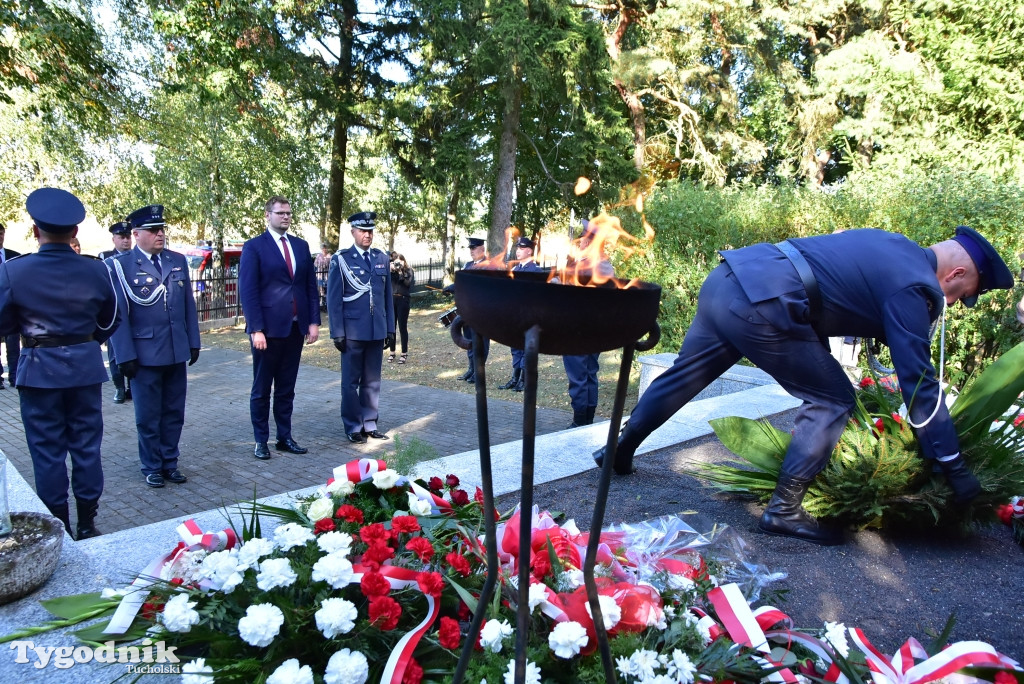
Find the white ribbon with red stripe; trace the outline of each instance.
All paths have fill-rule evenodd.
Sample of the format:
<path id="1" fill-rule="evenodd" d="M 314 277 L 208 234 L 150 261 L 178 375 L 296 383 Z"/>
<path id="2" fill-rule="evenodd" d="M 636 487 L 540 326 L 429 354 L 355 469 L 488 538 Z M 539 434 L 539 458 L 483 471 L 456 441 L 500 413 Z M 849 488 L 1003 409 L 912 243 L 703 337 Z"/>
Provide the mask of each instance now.
<path id="1" fill-rule="evenodd" d="M 751 610 L 745 598 L 737 585 L 733 583 L 714 588 L 707 594 L 725 630 L 734 642 L 754 649 L 764 654 L 765 658 L 755 657 L 755 660 L 767 669 L 778 668 L 780 664 L 773 661 L 770 656 L 771 651 L 764 633 L 755 615 Z M 770 681 L 793 683 L 799 680 L 787 667 L 769 674 L 764 678 Z M 768 611 L 779 612 L 772 608 L 758 609 L 763 613 Z"/>
<path id="2" fill-rule="evenodd" d="M 184 545 L 178 547 L 169 553 L 154 558 L 133 581 L 104 631 L 105 634 L 123 634 L 131 625 L 148 596 L 150 587 L 160 576 L 161 570 L 166 564 L 174 561 L 181 553 L 203 549 L 209 552 L 219 551 L 232 548 L 238 540 L 232 529 L 225 529 L 218 532 L 204 533 L 192 518 L 177 526 L 176 530 Z"/>
<path id="3" fill-rule="evenodd" d="M 946 676 L 966 667 L 977 666 L 999 667 L 1018 670 L 1020 666 L 1016 661 L 998 652 L 989 644 L 978 641 L 965 641 L 952 644 L 939 653 L 929 658 L 923 647 L 914 639 L 909 639 L 890 660 L 874 647 L 859 628 L 851 628 L 849 632 L 853 641 L 864 654 L 875 684 L 923 684 Z M 917 660 L 923 661 L 915 664 Z"/>
<path id="4" fill-rule="evenodd" d="M 345 479 L 354 484 L 359 484 L 368 480 L 376 473 L 387 469 L 387 464 L 384 460 L 363 458 L 351 461 L 334 469 L 333 474 L 335 480 Z M 418 498 L 430 504 L 432 514 L 447 513 L 452 510 L 452 504 L 448 501 L 411 480 L 403 476 L 398 478 L 395 485 L 407 485 Z"/>

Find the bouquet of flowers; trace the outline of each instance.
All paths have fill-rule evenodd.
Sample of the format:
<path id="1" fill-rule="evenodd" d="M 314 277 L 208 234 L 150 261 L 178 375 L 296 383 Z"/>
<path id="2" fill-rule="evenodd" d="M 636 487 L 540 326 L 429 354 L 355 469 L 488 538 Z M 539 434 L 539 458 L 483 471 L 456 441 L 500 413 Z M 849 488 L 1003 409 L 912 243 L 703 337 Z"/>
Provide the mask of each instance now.
<path id="1" fill-rule="evenodd" d="M 242 530 L 205 533 L 189 521 L 178 528 L 183 540 L 169 553 L 155 560 L 127 592 L 108 592 L 98 609 L 80 596 L 46 604 L 65 619 L 34 630 L 67 625 L 76 618 L 111 617 L 78 633 L 91 640 L 157 638 L 188 661 L 181 667 L 182 683 L 251 682 L 274 684 L 333 684 L 449 682 L 463 647 L 474 649 L 463 681 L 512 684 L 515 676 L 514 637 L 519 559 L 525 557 L 518 536 L 520 515 L 531 515 L 529 611 L 525 676 L 526 683 L 606 683 L 580 567 L 589 535 L 537 508 L 504 516 L 484 510 L 480 490 L 471 498 L 454 475 L 422 482 L 405 479 L 380 460 L 363 459 L 340 466 L 322 490 L 287 507 L 251 504 Z M 749 559 L 740 539 L 719 525 L 701 534 L 675 516 L 601 531 L 597 569 L 599 601 L 619 682 L 652 684 L 815 680 L 842 683 L 891 677 L 891 682 L 926 682 L 969 666 L 987 666 L 990 677 L 1017 678 L 1017 664 L 982 642 L 936 643 L 927 649 L 912 639 L 891 659 L 879 653 L 861 631 L 830 623 L 817 630 L 797 630 L 785 614 L 770 606 L 752 610 L 747 600 L 773 577 Z M 478 601 L 486 567 L 482 533 L 484 516 L 496 516 L 500 589 L 486 606 Z M 469 634 L 470 614 L 481 609 L 486 617 L 478 634 Z M 268 517 L 279 524 L 263 533 Z M 34 632 L 27 629 L 2 641 Z"/>
<path id="2" fill-rule="evenodd" d="M 1018 496 L 1014 496 L 1008 503 L 1000 505 L 996 509 L 996 515 L 1002 523 L 1012 528 L 1015 541 L 1019 544 L 1024 545 L 1024 497 Z M 1019 422 L 1024 423 L 1024 419 Z"/>
<path id="3" fill-rule="evenodd" d="M 952 494 L 943 477 L 919 456 L 919 443 L 906 421 L 906 409 L 897 383 L 891 378 L 865 377 L 860 384 L 855 411 L 826 468 L 817 477 L 803 501 L 804 508 L 815 517 L 839 518 L 863 528 L 905 524 L 944 524 L 965 526 L 978 515 L 990 515 L 994 505 L 1007 501 L 1012 493 L 1024 490 L 1024 419 L 1019 415 L 1018 400 L 1024 388 L 1024 344 L 1018 345 L 990 366 L 958 395 L 949 393 L 950 411 L 959 435 L 961 452 L 982 486 L 982 492 L 966 511 L 951 504 Z M 710 421 L 722 443 L 740 458 L 725 463 L 704 465 L 692 473 L 725 491 L 751 493 L 765 501 L 771 496 L 791 436 L 762 421 L 731 417 Z"/>

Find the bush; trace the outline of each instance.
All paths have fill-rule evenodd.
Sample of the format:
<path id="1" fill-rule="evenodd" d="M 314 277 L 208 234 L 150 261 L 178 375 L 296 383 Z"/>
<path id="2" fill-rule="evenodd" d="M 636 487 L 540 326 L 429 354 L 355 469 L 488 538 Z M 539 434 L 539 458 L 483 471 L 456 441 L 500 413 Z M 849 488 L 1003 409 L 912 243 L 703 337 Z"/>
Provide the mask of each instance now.
<path id="1" fill-rule="evenodd" d="M 925 246 L 950 238 L 955 225 L 970 225 L 984 234 L 999 250 L 1013 272 L 1019 270 L 1019 256 L 1024 250 L 1023 188 L 973 173 L 952 170 L 942 173 L 909 172 L 900 176 L 865 173 L 854 176 L 833 192 L 799 188 L 738 186 L 709 189 L 687 182 L 657 187 L 645 202 L 645 217 L 657 234 L 651 247 L 617 263 L 618 274 L 662 284 L 663 294 L 659 319 L 663 335 L 657 351 L 677 351 L 695 312 L 697 296 L 704 279 L 718 261 L 716 252 L 760 242 L 776 242 L 786 238 L 823 234 L 846 228 L 875 227 L 901 233 Z M 956 306 L 947 317 L 946 374 L 952 382 L 959 384 L 1019 340 L 1020 328 L 1015 319 L 1013 303 L 1023 294 L 1019 286 L 1011 292 L 1001 291 L 987 295 L 973 311 Z M 623 211 L 622 224 L 635 235 L 644 234 L 638 215 Z"/>

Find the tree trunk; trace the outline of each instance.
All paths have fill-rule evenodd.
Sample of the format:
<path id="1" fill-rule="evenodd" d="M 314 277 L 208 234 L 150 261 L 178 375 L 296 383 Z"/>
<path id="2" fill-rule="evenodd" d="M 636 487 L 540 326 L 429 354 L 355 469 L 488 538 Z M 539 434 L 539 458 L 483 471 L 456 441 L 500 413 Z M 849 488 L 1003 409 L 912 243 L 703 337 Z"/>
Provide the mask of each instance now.
<path id="1" fill-rule="evenodd" d="M 446 273 L 453 277 L 456 269 L 456 251 L 455 247 L 456 223 L 457 212 L 460 199 L 460 189 L 459 178 L 455 177 L 451 194 L 447 207 L 443 242 L 442 261 L 445 265 Z"/>
<path id="2" fill-rule="evenodd" d="M 522 95 L 521 68 L 517 63 L 512 69 L 512 79 L 504 86 L 505 105 L 502 126 L 502 133 L 499 146 L 498 169 L 492 202 L 491 223 L 488 235 L 488 254 L 496 254 L 504 250 L 505 232 L 511 222 L 514 199 L 515 170 Z"/>
<path id="3" fill-rule="evenodd" d="M 635 168 L 639 171 L 643 170 L 645 163 L 646 131 L 645 109 L 637 94 L 626 87 L 621 79 L 615 78 L 613 84 L 628 109 L 634 136 L 634 151 L 633 156 Z M 612 62 L 618 64 L 621 54 L 621 42 L 630 24 L 636 23 L 636 11 L 629 9 L 623 8 L 619 15 L 619 21 L 615 29 L 606 40 L 607 51 Z"/>
<path id="4" fill-rule="evenodd" d="M 337 236 L 340 247 L 342 240 L 340 232 L 344 194 L 345 168 L 346 164 L 348 124 L 343 107 L 339 104 L 339 110 L 335 114 L 327 205 L 327 223 L 325 232 Z"/>

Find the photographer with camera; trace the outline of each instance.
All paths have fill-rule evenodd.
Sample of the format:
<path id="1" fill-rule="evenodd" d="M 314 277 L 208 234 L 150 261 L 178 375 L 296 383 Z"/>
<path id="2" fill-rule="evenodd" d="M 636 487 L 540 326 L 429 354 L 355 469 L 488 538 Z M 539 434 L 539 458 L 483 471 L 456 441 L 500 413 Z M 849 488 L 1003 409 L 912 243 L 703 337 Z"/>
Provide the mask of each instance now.
<path id="1" fill-rule="evenodd" d="M 398 360 L 399 365 L 407 362 L 408 340 L 408 321 L 410 310 L 410 292 L 415 280 L 414 273 L 408 264 L 404 256 L 396 252 L 391 251 L 390 273 L 397 330 L 401 340 L 401 353 Z M 389 364 L 395 361 L 396 344 L 393 339 L 388 360 Z"/>

